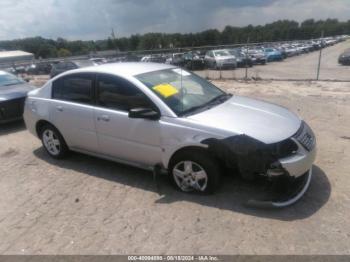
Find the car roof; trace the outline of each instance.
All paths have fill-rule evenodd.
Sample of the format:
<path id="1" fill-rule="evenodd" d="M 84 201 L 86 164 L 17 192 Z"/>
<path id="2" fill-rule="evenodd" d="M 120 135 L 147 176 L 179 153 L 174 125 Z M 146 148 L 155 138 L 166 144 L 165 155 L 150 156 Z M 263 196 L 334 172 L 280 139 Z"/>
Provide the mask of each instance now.
<path id="1" fill-rule="evenodd" d="M 68 71 L 72 73 L 84 72 L 91 73 L 91 72 L 96 73 L 104 73 L 120 75 L 129 76 L 133 76 L 145 73 L 156 71 L 169 69 L 177 67 L 165 64 L 158 63 L 136 62 L 121 62 L 117 63 L 113 63 L 89 67 L 84 68 Z"/>

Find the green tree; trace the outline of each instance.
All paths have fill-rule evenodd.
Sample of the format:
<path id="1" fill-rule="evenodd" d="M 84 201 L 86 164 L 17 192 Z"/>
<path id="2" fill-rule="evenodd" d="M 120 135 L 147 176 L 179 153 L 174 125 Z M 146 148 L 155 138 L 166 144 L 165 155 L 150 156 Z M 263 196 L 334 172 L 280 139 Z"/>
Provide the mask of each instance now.
<path id="1" fill-rule="evenodd" d="M 64 48 L 60 48 L 57 52 L 58 57 L 67 57 L 72 55 L 72 54 L 69 50 Z"/>

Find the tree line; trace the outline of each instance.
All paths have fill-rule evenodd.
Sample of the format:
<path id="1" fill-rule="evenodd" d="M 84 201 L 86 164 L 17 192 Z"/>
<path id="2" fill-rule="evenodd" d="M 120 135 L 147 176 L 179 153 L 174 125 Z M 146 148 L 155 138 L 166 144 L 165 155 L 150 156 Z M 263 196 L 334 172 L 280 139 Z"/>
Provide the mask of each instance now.
<path id="1" fill-rule="evenodd" d="M 29 38 L 6 41 L 0 41 L 0 49 L 9 50 L 23 50 L 35 54 L 35 58 L 47 58 L 62 57 L 74 55 L 85 55 L 91 52 L 114 49 L 120 51 L 150 50 L 154 49 L 187 47 L 198 46 L 247 43 L 248 38 L 251 43 L 256 42 L 285 41 L 319 38 L 324 31 L 324 37 L 346 34 L 350 34 L 350 19 L 346 22 L 342 22 L 335 19 L 320 20 L 308 19 L 301 23 L 289 20 L 280 20 L 269 24 L 256 26 L 250 25 L 243 27 L 227 26 L 221 31 L 215 29 L 211 29 L 196 33 L 188 33 L 184 34 L 176 33 L 171 34 L 165 33 L 147 33 L 143 35 L 136 34 L 129 37 L 110 37 L 104 40 L 90 41 L 70 41 L 60 38 L 55 40 L 38 37 Z"/>

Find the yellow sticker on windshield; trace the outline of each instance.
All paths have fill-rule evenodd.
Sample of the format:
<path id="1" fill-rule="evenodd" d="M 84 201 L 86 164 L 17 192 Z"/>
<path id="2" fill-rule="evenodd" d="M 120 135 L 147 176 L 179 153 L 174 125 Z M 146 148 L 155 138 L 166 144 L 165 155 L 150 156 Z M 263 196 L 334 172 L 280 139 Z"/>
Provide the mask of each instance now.
<path id="1" fill-rule="evenodd" d="M 179 92 L 175 87 L 170 84 L 159 84 L 161 85 L 154 86 L 153 89 L 165 98 L 171 97 Z"/>

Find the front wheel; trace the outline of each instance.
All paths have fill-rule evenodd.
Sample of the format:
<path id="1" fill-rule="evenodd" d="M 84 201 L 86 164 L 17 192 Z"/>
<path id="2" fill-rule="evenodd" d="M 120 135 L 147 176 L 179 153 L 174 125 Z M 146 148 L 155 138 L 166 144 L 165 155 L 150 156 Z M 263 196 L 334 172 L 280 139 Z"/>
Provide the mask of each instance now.
<path id="1" fill-rule="evenodd" d="M 64 139 L 58 130 L 54 127 L 51 125 L 47 124 L 41 128 L 41 137 L 42 143 L 45 149 L 50 156 L 57 159 L 60 159 L 65 157 L 69 151 Z"/>
<path id="2" fill-rule="evenodd" d="M 171 162 L 169 170 L 170 176 L 174 186 L 183 192 L 195 192 L 207 194 L 213 193 L 217 189 L 219 185 L 220 177 L 220 172 L 219 167 L 216 161 L 211 157 L 207 154 L 203 152 L 184 152 L 174 158 Z"/>

